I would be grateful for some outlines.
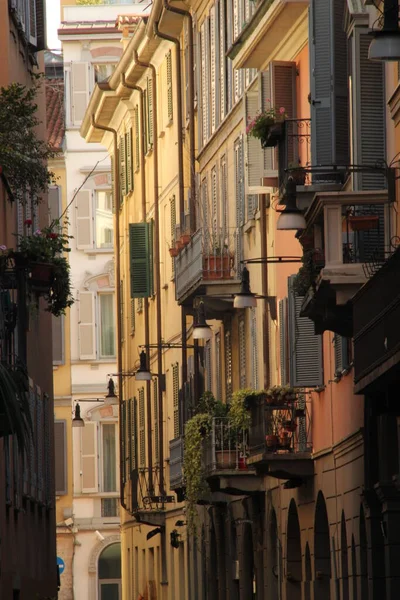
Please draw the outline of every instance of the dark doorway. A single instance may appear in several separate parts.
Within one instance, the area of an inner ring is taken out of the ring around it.
[[[318,494],[315,513],[314,534],[314,566],[315,570],[314,583],[314,597],[319,599],[330,600],[331,597],[330,592],[331,566],[330,548],[329,525],[324,495],[320,491]]]
[[[291,600],[301,600],[302,564],[301,546],[300,529],[297,509],[295,501],[292,499],[289,506],[287,532],[287,562],[286,585],[287,597]]]

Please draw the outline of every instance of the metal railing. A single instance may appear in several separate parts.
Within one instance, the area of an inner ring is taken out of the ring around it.
[[[274,454],[299,454],[310,453],[312,449],[310,403],[306,401],[306,396],[300,393],[295,400],[278,405],[268,404],[266,398],[260,397],[254,400],[250,409],[252,418],[249,434],[249,447],[250,455],[265,452]]]
[[[191,289],[204,280],[228,280],[234,278],[238,267],[235,259],[236,233],[229,233],[223,228],[201,228],[193,235],[189,244],[183,248],[175,259],[175,277],[176,299],[180,298]]]
[[[306,167],[311,164],[311,119],[286,119],[283,123],[283,135],[278,147],[279,175],[279,186],[283,185],[288,175],[287,170],[291,170],[290,173],[294,178],[298,180],[298,185],[307,185],[311,183],[310,175],[303,172],[300,167]]]
[[[248,453],[248,432],[244,430],[237,430],[231,427],[228,418],[213,418],[211,431],[209,437],[205,440],[204,447],[204,466],[207,473],[223,470],[237,470],[239,471],[247,469],[246,460]]]

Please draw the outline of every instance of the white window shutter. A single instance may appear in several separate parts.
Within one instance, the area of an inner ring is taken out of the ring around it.
[[[53,186],[48,188],[48,197],[49,219],[49,225],[55,220],[59,219],[61,214],[61,188],[58,186]]]
[[[79,294],[79,356],[81,360],[85,360],[96,359],[96,348],[95,325],[95,301],[94,292],[88,291],[81,291]]]
[[[217,121],[216,96],[216,81],[217,77],[216,68],[216,48],[215,9],[214,5],[210,10],[210,79],[211,108],[211,133],[215,132]]]
[[[206,142],[208,137],[207,122],[208,124],[208,110],[207,93],[208,89],[207,72],[207,68],[206,53],[208,50],[205,32],[206,30],[206,22],[204,22],[201,27],[200,31],[201,47],[201,88],[202,86],[201,95],[202,127],[202,134],[203,146]]]
[[[81,124],[84,117],[89,100],[89,64],[86,62],[73,62],[71,65],[71,93],[72,97],[71,106],[71,117],[72,125],[76,126]]]
[[[94,241],[93,238],[93,217],[92,194],[91,190],[82,190],[77,193],[76,200],[76,243],[78,249],[92,249]]]
[[[222,121],[226,115],[226,102],[227,98],[226,81],[226,25],[225,2],[224,0],[220,0],[219,7],[219,37],[219,52],[219,68],[220,90],[220,120]]]
[[[98,492],[98,465],[97,461],[98,457],[97,428],[97,422],[86,422],[84,428],[81,428],[81,449],[82,493],[94,493]]]

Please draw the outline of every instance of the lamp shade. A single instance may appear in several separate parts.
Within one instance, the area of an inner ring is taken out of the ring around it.
[[[75,409],[75,415],[72,421],[72,426],[75,427],[84,427],[85,425],[84,421],[81,416],[80,411],[80,407],[79,403],[77,403]]]
[[[138,370],[136,371],[135,376],[135,380],[138,381],[151,381],[152,377],[151,373],[148,368],[147,363],[147,357],[146,353],[143,349],[140,355],[140,365]]]
[[[382,30],[374,33],[374,37],[370,44],[368,57],[370,60],[381,61],[400,61],[400,31],[386,31]]]
[[[247,267],[243,267],[241,278],[241,285],[240,292],[234,296],[234,300],[233,307],[237,309],[253,308],[257,306],[257,301],[254,294],[251,292],[250,285],[250,276]]]
[[[193,326],[193,339],[198,340],[208,340],[212,338],[212,332],[211,327],[207,323],[205,317],[205,313],[204,304],[205,303],[201,302],[198,307],[197,312],[197,318]]]
[[[119,403],[119,399],[115,393],[115,386],[114,382],[112,378],[110,378],[108,384],[108,393],[105,397],[104,404],[107,405],[116,405]]]
[[[277,224],[277,230],[297,230],[306,228],[306,221],[301,211],[298,209],[285,208],[281,213],[278,219]]]

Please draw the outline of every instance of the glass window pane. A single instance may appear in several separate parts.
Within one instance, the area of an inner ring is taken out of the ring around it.
[[[115,343],[114,320],[114,298],[113,294],[99,294],[100,304],[100,357],[115,357]]]
[[[121,579],[121,543],[117,543],[106,547],[99,557],[98,566],[99,579]]]
[[[100,600],[120,600],[119,593],[119,584],[117,583],[101,583],[100,586],[101,593],[100,596]]]
[[[115,434],[116,428],[114,424],[103,424],[102,428],[103,434],[102,454],[103,456],[103,492],[116,492],[116,443]]]
[[[112,202],[112,193],[108,189],[107,191],[96,191],[96,244],[97,248],[113,248],[113,225]]]

